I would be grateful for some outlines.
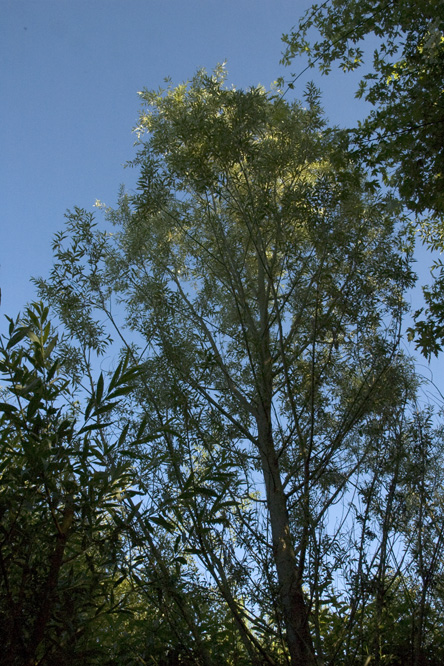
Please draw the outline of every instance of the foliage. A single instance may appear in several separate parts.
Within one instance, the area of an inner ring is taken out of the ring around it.
[[[121,543],[122,533],[114,518],[124,514],[122,498],[130,493],[128,470],[124,464],[110,464],[117,447],[103,438],[115,398],[131,388],[132,373],[120,364],[106,391],[102,375],[82,412],[72,393],[72,384],[63,367],[63,361],[57,353],[57,338],[48,319],[48,308],[39,303],[27,308],[24,319],[9,320],[9,337],[0,343],[0,371],[4,383],[0,413],[0,617],[2,628],[2,647],[0,663],[10,666],[29,664],[103,664],[107,645],[98,645],[94,635],[103,617],[119,613],[126,594],[121,593],[119,569],[122,562]]]
[[[444,61],[443,16],[443,4],[441,0],[432,0],[420,3],[409,0],[398,2],[383,0],[376,2],[356,2],[352,0],[335,0],[320,7],[313,5],[299,23],[296,29],[283,37],[287,47],[283,60],[288,65],[297,54],[307,54],[311,65],[317,64],[323,73],[328,73],[335,61],[345,71],[354,70],[364,63],[363,39],[372,33],[377,39],[373,57],[373,71],[364,76],[358,92],[376,107],[359,127],[360,139],[374,164],[380,164],[388,178],[388,167],[397,165],[393,178],[403,196],[415,212],[433,211],[440,218],[444,212],[442,144],[443,122],[443,94],[442,86]],[[307,33],[313,26],[320,32],[321,40],[310,43]]]
[[[359,159],[365,159],[375,173],[381,174],[385,183],[395,185],[411,210],[418,216],[415,224],[426,243],[433,249],[443,250],[442,231],[444,208],[444,158],[442,149],[444,132],[444,93],[442,83],[444,76],[444,3],[440,0],[417,2],[413,0],[384,0],[360,2],[353,0],[333,0],[319,6],[314,4],[290,34],[282,37],[287,45],[283,60],[287,65],[299,54],[307,55],[310,66],[318,66],[323,73],[328,73],[335,62],[345,71],[354,70],[363,64],[367,36],[373,35],[373,69],[362,79],[357,95],[374,104],[374,109],[349,135]],[[418,324],[416,331],[417,344],[425,354],[436,353],[441,349],[443,320],[441,314],[443,295],[441,277],[426,294],[428,307],[426,319]],[[320,40],[311,39],[312,27],[320,33]]]
[[[415,340],[417,348],[420,348],[423,354],[429,359],[433,355],[437,356],[443,350],[444,336],[444,267],[441,259],[437,259],[432,266],[431,273],[434,278],[432,284],[422,287],[425,305],[414,313],[415,321],[415,326],[408,329],[408,336],[409,340]]]
[[[55,262],[49,280],[37,280],[41,294],[57,312],[71,339],[65,348],[75,371],[88,370],[86,348],[103,353],[116,337],[141,373],[117,410],[126,433],[119,448],[120,460],[129,462],[143,501],[130,504],[127,520],[131,558],[129,573],[140,598],[147,598],[183,656],[197,663],[362,663],[385,643],[379,627],[389,604],[390,576],[403,581],[415,557],[410,530],[423,503],[410,504],[408,521],[398,519],[402,492],[407,486],[416,381],[410,362],[399,350],[405,290],[414,283],[409,263],[410,246],[398,203],[388,195],[377,195],[340,133],[328,130],[315,89],[309,88],[304,106],[273,97],[260,87],[242,91],[225,86],[222,68],[210,76],[200,71],[190,83],[142,93],[138,155],[133,165],[139,169],[138,193],[131,197],[122,190],[118,209],[104,209],[115,230],[101,230],[91,213],[78,209],[67,215],[67,228],[54,239]],[[423,577],[420,584],[424,624],[431,592]],[[441,558],[440,536],[429,537]],[[137,444],[128,447],[124,440],[134,433]],[[439,436],[432,435],[433,447],[439,447]],[[415,654],[424,648],[420,637]]]

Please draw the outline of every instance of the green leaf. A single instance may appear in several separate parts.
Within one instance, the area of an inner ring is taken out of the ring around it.
[[[89,425],[83,427],[79,430],[78,435],[81,435],[85,433],[97,430],[102,430],[111,425],[111,422],[105,422],[101,423],[97,423]]]
[[[96,388],[95,396],[96,404],[100,404],[103,395],[104,383],[103,373],[101,373],[98,380]]]
[[[7,414],[10,414],[18,411],[18,408],[13,405],[6,403],[0,402],[0,411],[1,411]]]
[[[150,522],[151,522],[164,528],[168,531],[171,532],[175,531],[176,528],[174,524],[165,519],[164,517],[160,516],[150,516],[149,518]]]
[[[28,330],[27,334],[30,340],[38,345],[41,345],[41,341],[39,337],[31,330]]]
[[[24,339],[25,337],[29,335],[30,329],[27,327],[22,327],[11,336],[7,344],[6,349],[11,349]]]

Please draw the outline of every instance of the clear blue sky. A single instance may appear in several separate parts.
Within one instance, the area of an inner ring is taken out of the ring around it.
[[[0,312],[14,317],[36,295],[29,276],[47,276],[52,263],[51,240],[55,232],[63,227],[65,210],[76,205],[90,210],[97,198],[110,206],[115,203],[119,185],[123,182],[131,189],[137,175],[122,165],[132,157],[134,137],[131,132],[137,121],[139,105],[138,89],[160,87],[167,75],[176,83],[189,79],[200,66],[210,70],[218,63],[227,60],[230,81],[239,88],[262,83],[267,87],[280,75],[287,76],[305,69],[302,61],[287,69],[279,65],[282,49],[281,34],[288,32],[311,4],[310,0],[0,0],[0,79],[1,83],[0,164],[1,201],[0,282],[2,301]],[[308,81],[312,79],[321,87],[327,116],[333,124],[350,124],[363,115],[367,107],[353,98],[359,76],[343,75],[338,71],[327,77],[320,77],[314,69],[301,75],[293,94],[300,98]],[[0,315],[0,331],[5,331],[5,319]]]

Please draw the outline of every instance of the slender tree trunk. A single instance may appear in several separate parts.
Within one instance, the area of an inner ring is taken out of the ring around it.
[[[376,614],[375,633],[373,644],[373,649],[375,662],[375,666],[380,666],[382,653],[383,641],[382,629],[384,625],[384,609],[386,602],[386,576],[388,564],[387,560],[387,556],[389,533],[393,516],[393,503],[398,480],[399,461],[397,461],[394,474],[391,481],[386,502],[385,514],[382,529],[382,535],[380,551],[380,558],[376,582],[377,586],[375,601],[375,610]]]
[[[257,420],[258,442],[265,485],[272,537],[273,552],[280,590],[280,594],[287,634],[287,640],[292,666],[317,666],[317,661],[308,625],[309,609],[303,594],[302,583],[302,573],[297,565],[290,529],[287,501],[281,479],[278,457],[274,442],[272,426],[273,374],[272,354],[270,348],[270,323],[268,310],[270,289],[265,269],[266,257],[258,251],[258,280],[259,334],[256,341],[259,361],[256,383],[257,391]],[[260,239],[256,246],[260,247]]]
[[[258,436],[262,465],[264,476],[272,536],[274,558],[276,567],[287,633],[287,640],[292,666],[315,666],[317,662],[308,624],[309,614],[308,605],[304,598],[301,578],[299,574],[290,531],[289,520],[285,494],[282,485],[278,464],[278,460],[274,445],[272,436],[270,419],[263,413],[258,417]]]

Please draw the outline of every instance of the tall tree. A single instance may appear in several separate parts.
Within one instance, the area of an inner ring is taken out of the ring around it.
[[[91,215],[77,209],[69,218],[70,248],[63,233],[55,241],[57,260],[49,280],[38,284],[78,340],[88,336],[99,348],[104,336],[93,309],[103,312],[147,373],[131,398],[153,424],[163,428],[163,446],[158,441],[138,469],[152,508],[163,509],[157,524],[180,537],[175,550],[185,544],[184,559],[197,556],[227,608],[250,663],[274,663],[288,659],[293,666],[323,663],[319,621],[332,568],[331,549],[339,537],[330,525],[334,506],[360,478],[370,452],[375,451],[375,431],[406,398],[410,382],[398,347],[405,288],[412,283],[398,206],[388,197],[375,197],[362,169],[349,157],[340,136],[326,130],[316,91],[310,88],[304,106],[274,98],[261,88],[240,91],[225,86],[222,68],[209,77],[202,71],[188,84],[140,94],[143,104],[139,126],[139,152],[134,164],[140,171],[137,196],[122,194],[118,210],[107,212],[117,229],[111,234],[96,230]],[[129,338],[117,323],[119,312],[110,304],[113,291],[126,309]],[[161,549],[161,538],[151,536],[152,553]]]

